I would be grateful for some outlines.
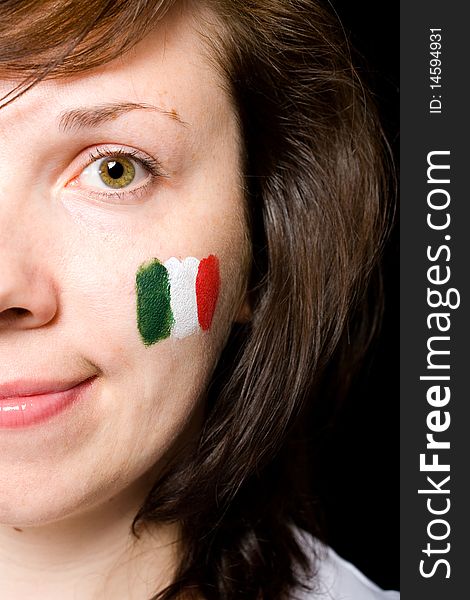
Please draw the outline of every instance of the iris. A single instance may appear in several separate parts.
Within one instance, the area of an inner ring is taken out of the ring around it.
[[[99,174],[102,181],[109,187],[116,189],[124,188],[133,182],[136,172],[133,163],[125,157],[121,156],[119,157],[108,157],[101,161],[99,168]]]

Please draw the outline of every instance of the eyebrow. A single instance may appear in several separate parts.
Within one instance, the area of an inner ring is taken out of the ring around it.
[[[135,110],[146,110],[160,113],[183,125],[188,125],[180,117],[175,108],[169,111],[155,105],[143,103],[126,102],[124,103],[119,102],[115,103],[108,103],[68,110],[60,114],[59,121],[59,129],[64,132],[73,131],[84,128],[94,128],[113,120],[123,115]]]

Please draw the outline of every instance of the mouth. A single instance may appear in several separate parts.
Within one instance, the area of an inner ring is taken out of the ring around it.
[[[84,380],[68,382],[52,381],[22,381],[0,384],[0,429],[16,429],[28,427],[48,421],[81,399],[91,388],[96,378],[96,374]]]

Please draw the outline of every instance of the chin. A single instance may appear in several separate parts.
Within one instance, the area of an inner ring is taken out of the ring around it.
[[[87,511],[94,504],[97,493],[94,493],[75,481],[63,479],[60,483],[56,480],[61,476],[33,476],[26,472],[22,477],[0,478],[0,524],[15,527],[38,527],[58,522],[65,519],[72,519]]]

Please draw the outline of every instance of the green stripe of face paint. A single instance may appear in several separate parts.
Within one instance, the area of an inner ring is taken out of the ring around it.
[[[143,265],[139,269],[136,276],[137,312],[138,330],[145,345],[149,346],[170,336],[171,328],[174,322],[170,301],[170,284],[167,270],[163,264],[156,259],[151,262]]]

